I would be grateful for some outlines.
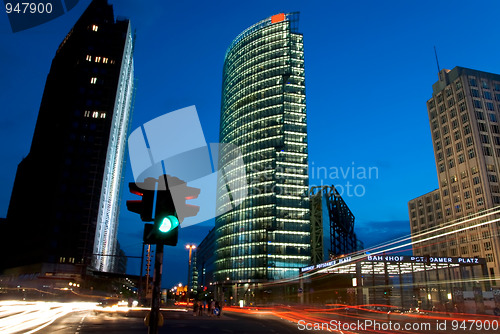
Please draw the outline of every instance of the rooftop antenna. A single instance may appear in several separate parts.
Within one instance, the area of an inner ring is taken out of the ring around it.
[[[436,61],[438,70],[438,74],[440,72],[440,68],[437,54],[436,47],[435,45],[434,48],[434,49]]]

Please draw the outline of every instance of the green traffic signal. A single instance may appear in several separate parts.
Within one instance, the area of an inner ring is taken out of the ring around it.
[[[198,206],[186,204],[186,200],[197,198],[201,190],[199,189],[187,186],[185,182],[176,177],[172,177],[168,175],[162,175],[157,179],[149,178],[142,184],[129,183],[130,192],[143,197],[141,201],[127,201],[127,207],[130,211],[141,214],[141,219],[148,222],[153,220],[154,224],[145,224],[144,228],[143,241],[146,244],[151,244],[176,246],[178,239],[178,232],[180,225],[184,218],[189,217],[196,216],[200,209]],[[154,215],[153,219],[153,204],[155,204]]]
[[[178,218],[172,215],[170,215],[162,219],[159,225],[158,230],[163,233],[167,233],[179,226],[179,222]]]

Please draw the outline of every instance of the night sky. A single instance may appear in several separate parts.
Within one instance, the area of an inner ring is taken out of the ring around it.
[[[156,117],[187,106],[196,105],[207,143],[218,142],[222,71],[225,51],[233,39],[247,27],[276,13],[300,11],[299,30],[304,36],[310,177],[310,185],[339,185],[344,199],[356,217],[356,233],[367,246],[410,233],[407,209],[408,200],[438,188],[426,103],[432,93],[432,85],[437,79],[437,66],[433,47],[437,46],[440,68],[466,67],[500,74],[500,49],[498,42],[500,1],[291,1],[156,1],[112,0],[116,15],[130,18],[137,35],[134,58],[137,90],[131,130]],[[0,14],[0,102],[0,153],[3,161],[0,167],[0,217],[6,216],[17,165],[29,151],[47,74],[57,48],[90,1],[80,0],[77,6],[66,14],[43,25],[12,34],[6,13]],[[188,253],[184,246],[188,243],[199,244],[213,225],[213,221],[181,229],[177,248],[166,247],[164,287],[186,282]],[[143,225],[138,216],[126,211],[124,201],[134,198],[124,184],[118,239],[128,255],[141,255]],[[139,260],[129,259],[128,273],[139,274]],[[133,181],[128,156],[125,183]]]

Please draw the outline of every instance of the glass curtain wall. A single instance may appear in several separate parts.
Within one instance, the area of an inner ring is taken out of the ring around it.
[[[222,146],[219,155],[219,170],[231,162],[234,145],[238,147],[243,157],[248,187],[248,196],[239,206],[228,212],[224,206],[232,203],[218,204],[218,212],[225,212],[216,217],[216,282],[259,282],[298,276],[300,267],[310,264],[310,232],[308,186],[308,163],[303,36],[297,32],[298,13],[275,15],[256,24],[242,32],[232,43],[226,53],[223,74],[220,134],[220,142],[234,144]],[[225,190],[220,188],[219,195]]]

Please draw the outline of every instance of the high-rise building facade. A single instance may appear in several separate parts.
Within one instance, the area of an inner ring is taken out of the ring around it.
[[[126,20],[115,20],[112,6],[105,0],[93,0],[58,48],[48,75],[41,103],[30,152],[19,164],[13,189],[5,226],[6,247],[23,244],[2,266],[8,267],[39,263],[74,264],[109,272],[113,267],[113,259],[116,251],[120,188],[122,180],[126,139],[130,120],[133,84],[133,43],[130,22]]]
[[[455,66],[453,70],[443,70],[439,72],[439,79],[433,86],[432,98],[427,101],[427,106],[435,156],[439,185],[438,189],[408,202],[413,244],[414,255],[426,255],[442,257],[485,257],[490,277],[499,277],[500,243],[498,214],[500,202],[500,75]]]
[[[272,16],[253,25],[237,36],[230,45],[224,58],[220,129],[220,142],[233,144],[241,150],[246,171],[246,181],[249,187],[248,196],[240,205],[229,211],[219,205],[219,212],[224,212],[217,217],[215,229],[216,245],[215,280],[219,282],[260,282],[291,277],[299,275],[299,268],[310,263],[310,233],[308,187],[308,161],[303,37],[297,30],[298,13],[282,14]],[[227,144],[220,152],[219,168],[231,160],[231,151],[224,151]]]

